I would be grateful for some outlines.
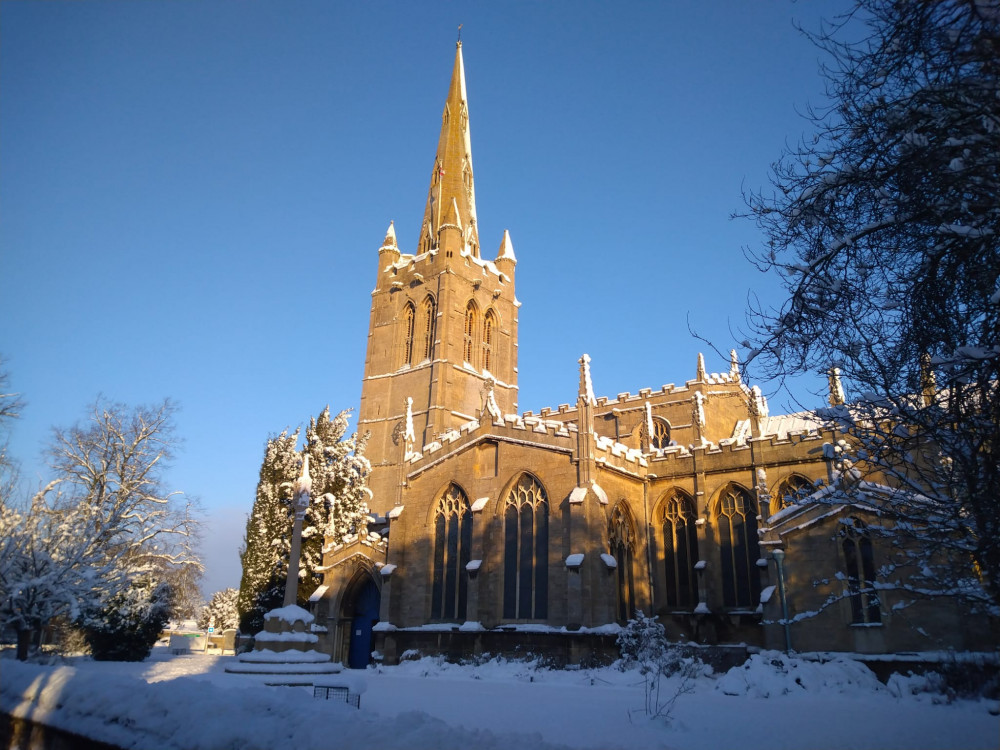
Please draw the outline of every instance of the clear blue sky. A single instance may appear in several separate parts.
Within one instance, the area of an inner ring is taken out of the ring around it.
[[[705,349],[710,372],[728,366],[688,334],[687,321],[727,351],[743,321],[748,291],[777,301],[778,286],[746,263],[740,247],[760,240],[753,224],[728,217],[742,207],[741,188],[766,185],[768,165],[809,127],[797,112],[823,99],[817,52],[793,27],[793,18],[810,27],[844,7],[842,2],[537,2],[243,2],[4,2],[0,8],[0,351],[27,407],[10,444],[32,486],[46,475],[42,451],[52,426],[73,424],[98,394],[132,404],[175,398],[182,449],[168,475],[170,485],[200,498],[207,511],[205,591],[239,583],[237,550],[252,501],[265,439],[323,409],[357,407],[378,248],[391,219],[405,253],[416,244],[452,64],[457,25],[461,22],[483,255],[492,256],[509,228],[519,262],[521,411],[575,400],[578,356],[590,353],[596,392],[608,396],[693,378],[697,352]],[[772,413],[789,400],[772,397]]]

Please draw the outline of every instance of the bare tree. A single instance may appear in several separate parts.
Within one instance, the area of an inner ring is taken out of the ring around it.
[[[772,190],[747,194],[748,213],[765,233],[766,245],[749,252],[758,268],[781,276],[788,296],[780,307],[751,306],[746,364],[768,378],[838,368],[850,397],[821,414],[849,438],[839,447],[841,460],[851,463],[850,476],[870,477],[892,487],[892,493],[866,492],[862,481],[842,481],[828,499],[867,506],[880,522],[871,528],[898,546],[900,564],[917,573],[911,582],[914,594],[947,594],[994,607],[1000,602],[1000,393],[1000,22],[1000,7],[995,0],[857,0],[854,9],[810,36],[832,61],[824,68],[829,104],[808,114],[815,133],[773,165]]]

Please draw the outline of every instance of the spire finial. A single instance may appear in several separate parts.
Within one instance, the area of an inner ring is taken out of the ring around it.
[[[459,24],[458,28],[457,47],[461,47],[462,43],[461,38],[461,32],[463,24]]]
[[[699,352],[697,361],[696,380],[702,382],[704,382],[707,378],[705,367],[704,357],[702,353]]]

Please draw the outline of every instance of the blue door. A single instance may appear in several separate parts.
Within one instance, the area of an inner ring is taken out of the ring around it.
[[[348,660],[348,666],[353,669],[364,669],[369,665],[372,646],[372,627],[378,619],[380,600],[380,596],[376,583],[370,578],[366,577],[361,589],[358,593],[355,603],[355,611],[352,619]]]

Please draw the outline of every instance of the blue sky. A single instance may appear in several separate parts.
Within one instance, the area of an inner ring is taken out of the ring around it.
[[[810,127],[798,113],[823,100],[817,52],[795,29],[793,19],[811,28],[843,7],[843,2],[496,2],[4,2],[0,8],[0,345],[12,382],[28,403],[10,445],[32,487],[47,475],[41,452],[53,426],[74,424],[98,394],[127,403],[150,403],[169,396],[181,405],[176,431],[185,442],[168,475],[170,485],[199,498],[207,511],[205,591],[239,583],[238,550],[267,436],[302,423],[329,403],[334,410],[358,405],[377,250],[391,219],[405,253],[416,244],[454,52],[457,25],[462,22],[480,233],[485,255],[491,258],[509,228],[518,260],[521,411],[574,400],[580,354],[591,354],[595,392],[608,396],[693,378],[697,353],[704,350],[710,372],[728,365],[688,334],[688,322],[725,351],[736,343],[749,292],[777,303],[780,289],[746,262],[740,248],[760,241],[752,223],[728,218],[742,207],[741,188],[765,185],[769,165]],[[798,384],[795,396],[812,405],[818,380]],[[788,394],[772,395],[772,412],[790,406]]]

